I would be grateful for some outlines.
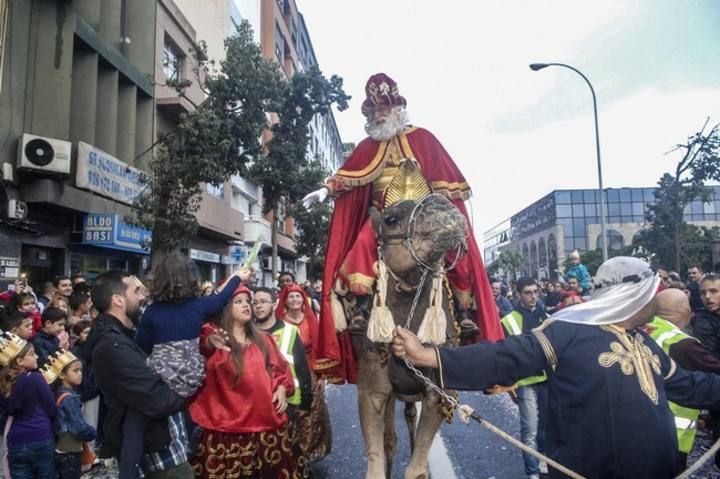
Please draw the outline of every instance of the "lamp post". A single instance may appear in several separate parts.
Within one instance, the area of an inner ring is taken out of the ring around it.
[[[606,216],[604,192],[603,188],[601,159],[599,133],[596,95],[593,86],[587,77],[580,71],[574,67],[563,63],[534,63],[529,65],[530,69],[534,71],[538,71],[547,67],[554,66],[563,67],[572,70],[583,78],[589,87],[592,95],[595,127],[597,167],[600,198],[601,228],[602,246],[603,262],[608,260],[608,250],[606,228]]]

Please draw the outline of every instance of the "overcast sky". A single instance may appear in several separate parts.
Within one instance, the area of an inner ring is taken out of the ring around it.
[[[321,69],[326,75],[337,74],[345,79],[346,91],[353,96],[349,110],[335,115],[343,142],[357,142],[365,137],[360,109],[367,77],[382,70],[398,81],[400,92],[408,101],[408,110],[413,124],[427,128],[439,138],[458,165],[473,189],[474,230],[477,236],[556,188],[597,188],[595,141],[590,90],[580,76],[569,70],[555,67],[533,73],[527,65],[534,62],[561,62],[573,65],[589,76],[598,97],[600,136],[605,187],[651,186],[674,165],[674,157],[665,153],[701,127],[707,117],[720,122],[720,0],[677,1],[673,0],[543,1],[481,2],[453,0],[296,0],[307,24]]]

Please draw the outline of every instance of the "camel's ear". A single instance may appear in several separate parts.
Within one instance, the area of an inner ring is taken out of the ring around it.
[[[369,213],[373,227],[376,233],[378,233],[380,229],[380,225],[382,220],[382,216],[378,209],[373,206],[373,207],[370,208]]]

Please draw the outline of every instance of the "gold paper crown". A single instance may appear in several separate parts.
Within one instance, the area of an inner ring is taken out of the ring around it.
[[[7,366],[16,358],[23,348],[28,344],[27,341],[10,332],[0,333],[0,363],[3,367]]]
[[[61,348],[50,356],[49,357],[46,364],[39,370],[49,385],[56,381],[59,376],[66,367],[73,362],[79,360],[76,356],[70,352]]]

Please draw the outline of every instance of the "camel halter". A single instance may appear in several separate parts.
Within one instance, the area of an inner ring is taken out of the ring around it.
[[[417,202],[412,211],[405,232],[392,234],[388,233],[384,233],[384,224],[381,220],[378,235],[378,254],[380,259],[382,259],[382,246],[398,240],[408,249],[416,263],[424,269],[434,273],[442,272],[443,266],[434,267],[420,258],[414,245],[413,240],[418,215],[426,207],[433,202],[441,198],[445,200],[444,196],[438,193],[434,193],[429,195]],[[444,269],[445,272],[453,270],[464,253],[465,245],[462,243],[456,247],[453,263],[448,267]],[[394,278],[399,279],[390,271]]]

